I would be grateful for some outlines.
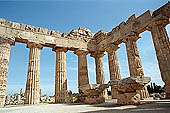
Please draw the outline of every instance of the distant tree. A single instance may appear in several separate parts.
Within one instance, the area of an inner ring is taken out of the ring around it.
[[[161,85],[156,85],[156,83],[152,83],[151,81],[151,85],[148,85],[147,87],[148,91],[150,94],[153,93],[160,93],[165,92],[165,88],[160,86]]]
[[[108,95],[111,95],[111,91],[108,90]]]

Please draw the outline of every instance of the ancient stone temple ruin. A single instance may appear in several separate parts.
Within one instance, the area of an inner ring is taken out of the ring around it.
[[[105,78],[104,67],[102,59],[104,55],[104,51],[108,53],[108,61],[110,73],[110,80],[115,82],[110,82],[111,89],[113,98],[124,99],[126,94],[129,95],[128,89],[124,91],[119,90],[126,85],[139,83],[141,87],[138,91],[138,89],[133,90],[133,98],[147,98],[149,95],[146,88],[145,83],[149,82],[149,78],[146,82],[141,82],[145,79],[141,61],[137,45],[137,42],[140,37],[141,33],[147,30],[151,32],[154,45],[162,79],[165,85],[166,98],[170,98],[170,43],[169,38],[167,32],[165,28],[170,22],[169,20],[170,16],[170,4],[169,2],[153,12],[149,10],[138,16],[134,14],[125,22],[121,22],[118,26],[114,27],[110,32],[100,30],[100,31],[94,34],[89,30],[85,28],[80,28],[77,30],[74,29],[68,34],[46,29],[47,28],[36,27],[29,25],[18,23],[12,22],[1,18],[0,21],[0,106],[3,106],[5,101],[7,80],[8,74],[8,68],[10,52],[10,48],[15,45],[15,42],[23,43],[27,44],[27,48],[29,48],[29,60],[25,94],[26,98],[25,100],[25,104],[38,104],[40,100],[40,53],[43,47],[48,47],[52,49],[52,52],[56,52],[55,91],[55,103],[61,103],[66,102],[67,87],[66,58],[66,54],[68,50],[74,51],[74,52],[78,57],[78,86],[89,85],[88,70],[87,66],[88,64],[86,56],[89,54],[95,59],[96,69],[96,84],[105,84]],[[128,60],[130,76],[127,80],[128,82],[121,86],[121,81],[123,84],[125,80],[121,78],[118,60],[117,51],[120,47],[120,43],[125,43]],[[99,97],[107,98],[106,86],[102,91]],[[78,92],[83,93],[83,92],[80,88]],[[133,89],[133,84],[129,87]]]

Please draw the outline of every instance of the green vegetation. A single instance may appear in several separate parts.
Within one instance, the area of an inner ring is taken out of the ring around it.
[[[72,97],[73,103],[77,102],[78,98],[76,97]]]
[[[112,99],[112,96],[108,96],[108,99]]]

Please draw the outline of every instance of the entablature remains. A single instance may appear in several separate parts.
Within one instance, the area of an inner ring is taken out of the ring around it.
[[[168,3],[158,9],[154,11],[153,12],[149,10],[139,16],[137,16],[134,14],[128,18],[128,19],[125,23],[124,21],[114,28],[109,32],[101,30],[98,32],[94,34],[88,29],[80,27],[78,30],[74,29],[69,33],[61,33],[57,31],[51,30],[49,30],[45,28],[40,27],[36,27],[29,25],[13,22],[0,18],[0,37],[3,38],[7,38],[13,40],[16,42],[26,43],[31,42],[40,44],[44,46],[52,48],[52,49],[57,47],[62,48],[66,48],[69,50],[84,50],[90,52],[88,53],[93,53],[96,51],[105,51],[107,47],[113,44],[118,45],[126,40],[126,39],[138,36],[141,33],[147,30],[150,30],[153,25],[157,24],[161,24],[165,26],[170,23],[169,19],[170,15],[170,2],[168,2]]]

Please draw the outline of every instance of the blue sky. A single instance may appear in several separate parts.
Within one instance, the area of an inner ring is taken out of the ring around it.
[[[154,10],[158,8],[164,4],[168,2],[168,0],[128,0],[124,1],[108,0],[62,0],[52,1],[48,2],[44,1],[30,2],[20,2],[4,2],[0,1],[0,18],[4,18],[11,21],[27,24],[39,27],[43,27],[47,28],[51,30],[57,30],[61,32],[69,33],[73,29],[77,29],[80,27],[85,27],[89,29],[94,33],[102,29],[103,30],[109,31],[117,25],[123,21],[126,21],[128,17],[135,13],[135,14],[139,15],[143,13],[147,10]],[[12,93],[19,92],[20,88],[25,88],[28,64],[28,60],[29,50],[25,44],[16,43],[11,49],[11,54],[10,59],[8,79],[7,86],[7,94]],[[160,75],[159,69],[153,44],[152,39],[150,32],[146,31],[147,32],[142,33],[142,38],[137,42],[145,74],[145,76],[149,76],[152,77],[152,81],[158,84],[163,85]],[[49,48],[44,47],[41,53],[41,68],[40,66],[41,74],[41,85],[42,93],[50,95],[54,95],[54,89],[55,67],[55,53]],[[67,51],[67,66],[68,86],[73,92],[77,92],[77,56],[71,51]],[[119,62],[121,71],[122,78],[129,77],[128,63],[124,44],[121,44],[121,47],[118,51]],[[95,83],[95,68],[94,59],[88,55],[88,66],[90,83]],[[106,77],[106,81],[109,82],[109,73],[108,66],[107,53],[103,59]],[[167,26],[167,31],[170,31],[170,26]]]

